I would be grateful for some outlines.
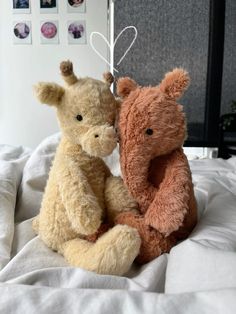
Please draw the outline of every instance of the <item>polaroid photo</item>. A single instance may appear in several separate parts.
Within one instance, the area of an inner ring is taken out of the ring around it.
[[[13,43],[16,44],[32,44],[31,27],[31,22],[29,21],[20,21],[16,22],[13,22]]]
[[[30,0],[12,0],[13,8],[13,13],[18,14],[27,14],[31,13]]]
[[[68,21],[68,43],[71,44],[86,44],[86,22],[84,21]]]
[[[58,21],[53,21],[49,20],[51,21],[41,21],[40,28],[41,45],[42,44],[58,44],[59,42],[59,32]]]
[[[85,13],[86,9],[86,5],[85,0],[67,0],[67,7],[68,13]]]
[[[58,5],[57,0],[40,0],[40,13],[58,13]]]

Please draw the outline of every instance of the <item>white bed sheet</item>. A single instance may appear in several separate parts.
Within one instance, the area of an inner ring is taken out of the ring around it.
[[[151,262],[141,267],[134,265],[128,274],[122,277],[97,275],[78,268],[69,267],[62,256],[48,249],[39,238],[34,235],[31,226],[32,217],[38,213],[43,192],[51,162],[60,136],[56,134],[48,138],[34,151],[18,147],[0,146],[0,313],[128,313],[236,313],[236,158],[232,158],[227,161],[219,160],[201,160],[191,161],[191,165],[199,211],[199,222],[190,237],[172,249],[170,254],[165,254]],[[119,174],[118,152],[106,160],[115,174]]]

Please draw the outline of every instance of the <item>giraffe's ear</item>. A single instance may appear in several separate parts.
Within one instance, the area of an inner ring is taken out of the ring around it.
[[[184,92],[188,87],[190,82],[190,78],[187,72],[181,68],[177,68],[172,71],[167,73],[162,81],[159,86],[160,90],[171,98],[175,100],[181,97]]]
[[[130,93],[132,91],[138,88],[138,84],[135,81],[128,77],[125,77],[118,79],[117,86],[117,95],[123,98],[127,97]]]
[[[61,101],[62,98],[65,92],[64,88],[59,85],[55,83],[51,83],[41,82],[39,83],[32,88],[34,88],[34,92],[38,100],[42,103],[57,107],[60,105]]]

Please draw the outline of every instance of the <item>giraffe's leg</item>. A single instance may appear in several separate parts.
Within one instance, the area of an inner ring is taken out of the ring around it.
[[[85,240],[77,238],[66,242],[61,245],[59,252],[63,255],[70,265],[83,268],[87,270],[102,274],[122,275],[127,272],[139,252],[141,241],[137,231],[129,226],[121,225],[117,225],[104,234],[94,243],[89,242]]]

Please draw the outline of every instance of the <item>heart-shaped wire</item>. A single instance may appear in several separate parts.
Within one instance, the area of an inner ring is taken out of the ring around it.
[[[118,71],[95,47],[93,43],[94,34],[95,35],[97,35],[101,37],[105,42],[109,48],[110,52],[110,55],[113,55],[116,44],[118,40],[124,32],[128,29],[133,29],[134,31],[134,37],[129,46],[126,50],[123,55],[117,63],[116,65],[119,66],[124,59],[127,54],[133,45],[137,38],[138,32],[136,27],[134,26],[127,26],[119,33],[115,40],[113,44],[110,44],[106,37],[102,34],[99,32],[92,32],[90,35],[90,44],[92,48],[98,56],[110,66],[113,66],[113,70],[117,72],[119,72]]]

